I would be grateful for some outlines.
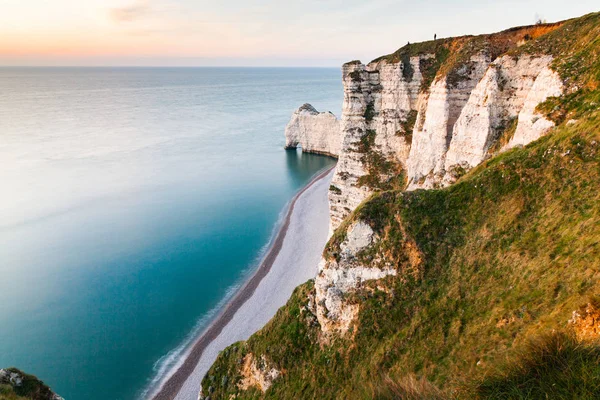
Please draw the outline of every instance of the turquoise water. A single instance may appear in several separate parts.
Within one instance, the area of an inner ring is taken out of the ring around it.
[[[38,376],[68,400],[131,399],[139,395],[160,368],[166,355],[184,342],[191,332],[206,325],[220,301],[254,268],[287,202],[316,172],[334,163],[329,158],[283,150],[283,131],[292,111],[308,99],[318,108],[340,113],[341,85],[338,69],[285,69],[201,68],[197,69],[123,68],[110,69],[42,68],[24,69],[0,68],[0,183],[0,367],[15,366]]]

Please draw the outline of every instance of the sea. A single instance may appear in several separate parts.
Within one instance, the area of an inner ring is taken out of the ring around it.
[[[341,70],[314,68],[11,68],[0,68],[0,368],[14,366],[38,377],[67,400],[129,400],[141,397],[148,385],[167,371],[181,349],[201,331],[258,265],[291,199],[315,174],[335,163],[328,157],[284,150],[284,128],[294,110],[305,102],[340,115],[342,94]]]

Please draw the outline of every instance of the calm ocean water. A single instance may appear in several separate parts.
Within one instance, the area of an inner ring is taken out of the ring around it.
[[[315,107],[339,114],[341,103],[340,71],[336,69],[152,68],[35,68],[25,69],[5,68],[0,71],[0,367],[15,366],[37,375],[68,400],[135,399],[163,365],[167,354],[185,342],[190,333],[206,325],[219,303],[251,272],[268,241],[287,202],[319,170],[333,164],[330,158],[283,151],[283,130],[293,110],[308,99]]]

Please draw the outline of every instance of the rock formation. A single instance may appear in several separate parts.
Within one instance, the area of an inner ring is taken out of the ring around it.
[[[13,399],[17,400],[21,399],[42,400],[65,400],[55,393],[41,381],[34,376],[26,374],[15,368],[8,368],[6,369],[0,369],[0,399]]]
[[[357,315],[359,306],[355,304],[348,304],[343,301],[344,294],[348,293],[365,281],[379,279],[389,275],[396,275],[397,271],[392,268],[380,268],[362,265],[358,258],[360,252],[378,240],[371,227],[363,221],[358,221],[348,228],[346,240],[340,245],[341,253],[338,260],[327,262],[323,260],[319,267],[320,272],[315,280],[315,296],[316,302],[314,312],[325,334],[323,337],[326,342],[331,334],[346,334]]]
[[[339,120],[330,112],[318,112],[314,107],[309,104],[304,104],[294,112],[290,121],[286,127],[285,132],[286,143],[284,148],[291,149],[301,147],[303,152],[322,154],[337,157],[340,153],[340,146],[341,136]]]
[[[525,43],[560,26],[556,24],[537,28],[525,27],[489,35],[445,39],[405,46],[396,52],[365,65],[356,60],[343,66],[343,83],[344,89],[343,112],[339,121],[330,113],[320,113],[307,103],[296,111],[286,129],[286,148],[301,146],[303,151],[332,155],[339,158],[329,195],[332,233],[352,211],[373,192],[390,188],[389,178],[398,176],[401,171],[407,180],[401,184],[408,190],[448,186],[462,174],[498,152],[517,146],[525,145],[545,134],[554,124],[536,111],[536,106],[551,96],[558,96],[564,91],[561,79],[551,68],[552,56],[540,54],[518,54],[513,51]]]

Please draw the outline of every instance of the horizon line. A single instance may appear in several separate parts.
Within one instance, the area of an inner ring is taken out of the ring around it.
[[[310,66],[296,65],[298,66],[290,65],[260,65],[256,66],[250,65],[192,65],[188,66],[184,65],[0,65],[0,68],[254,68],[258,69],[263,68],[304,68],[327,69],[332,69],[341,68],[342,64],[338,67],[334,66]]]

